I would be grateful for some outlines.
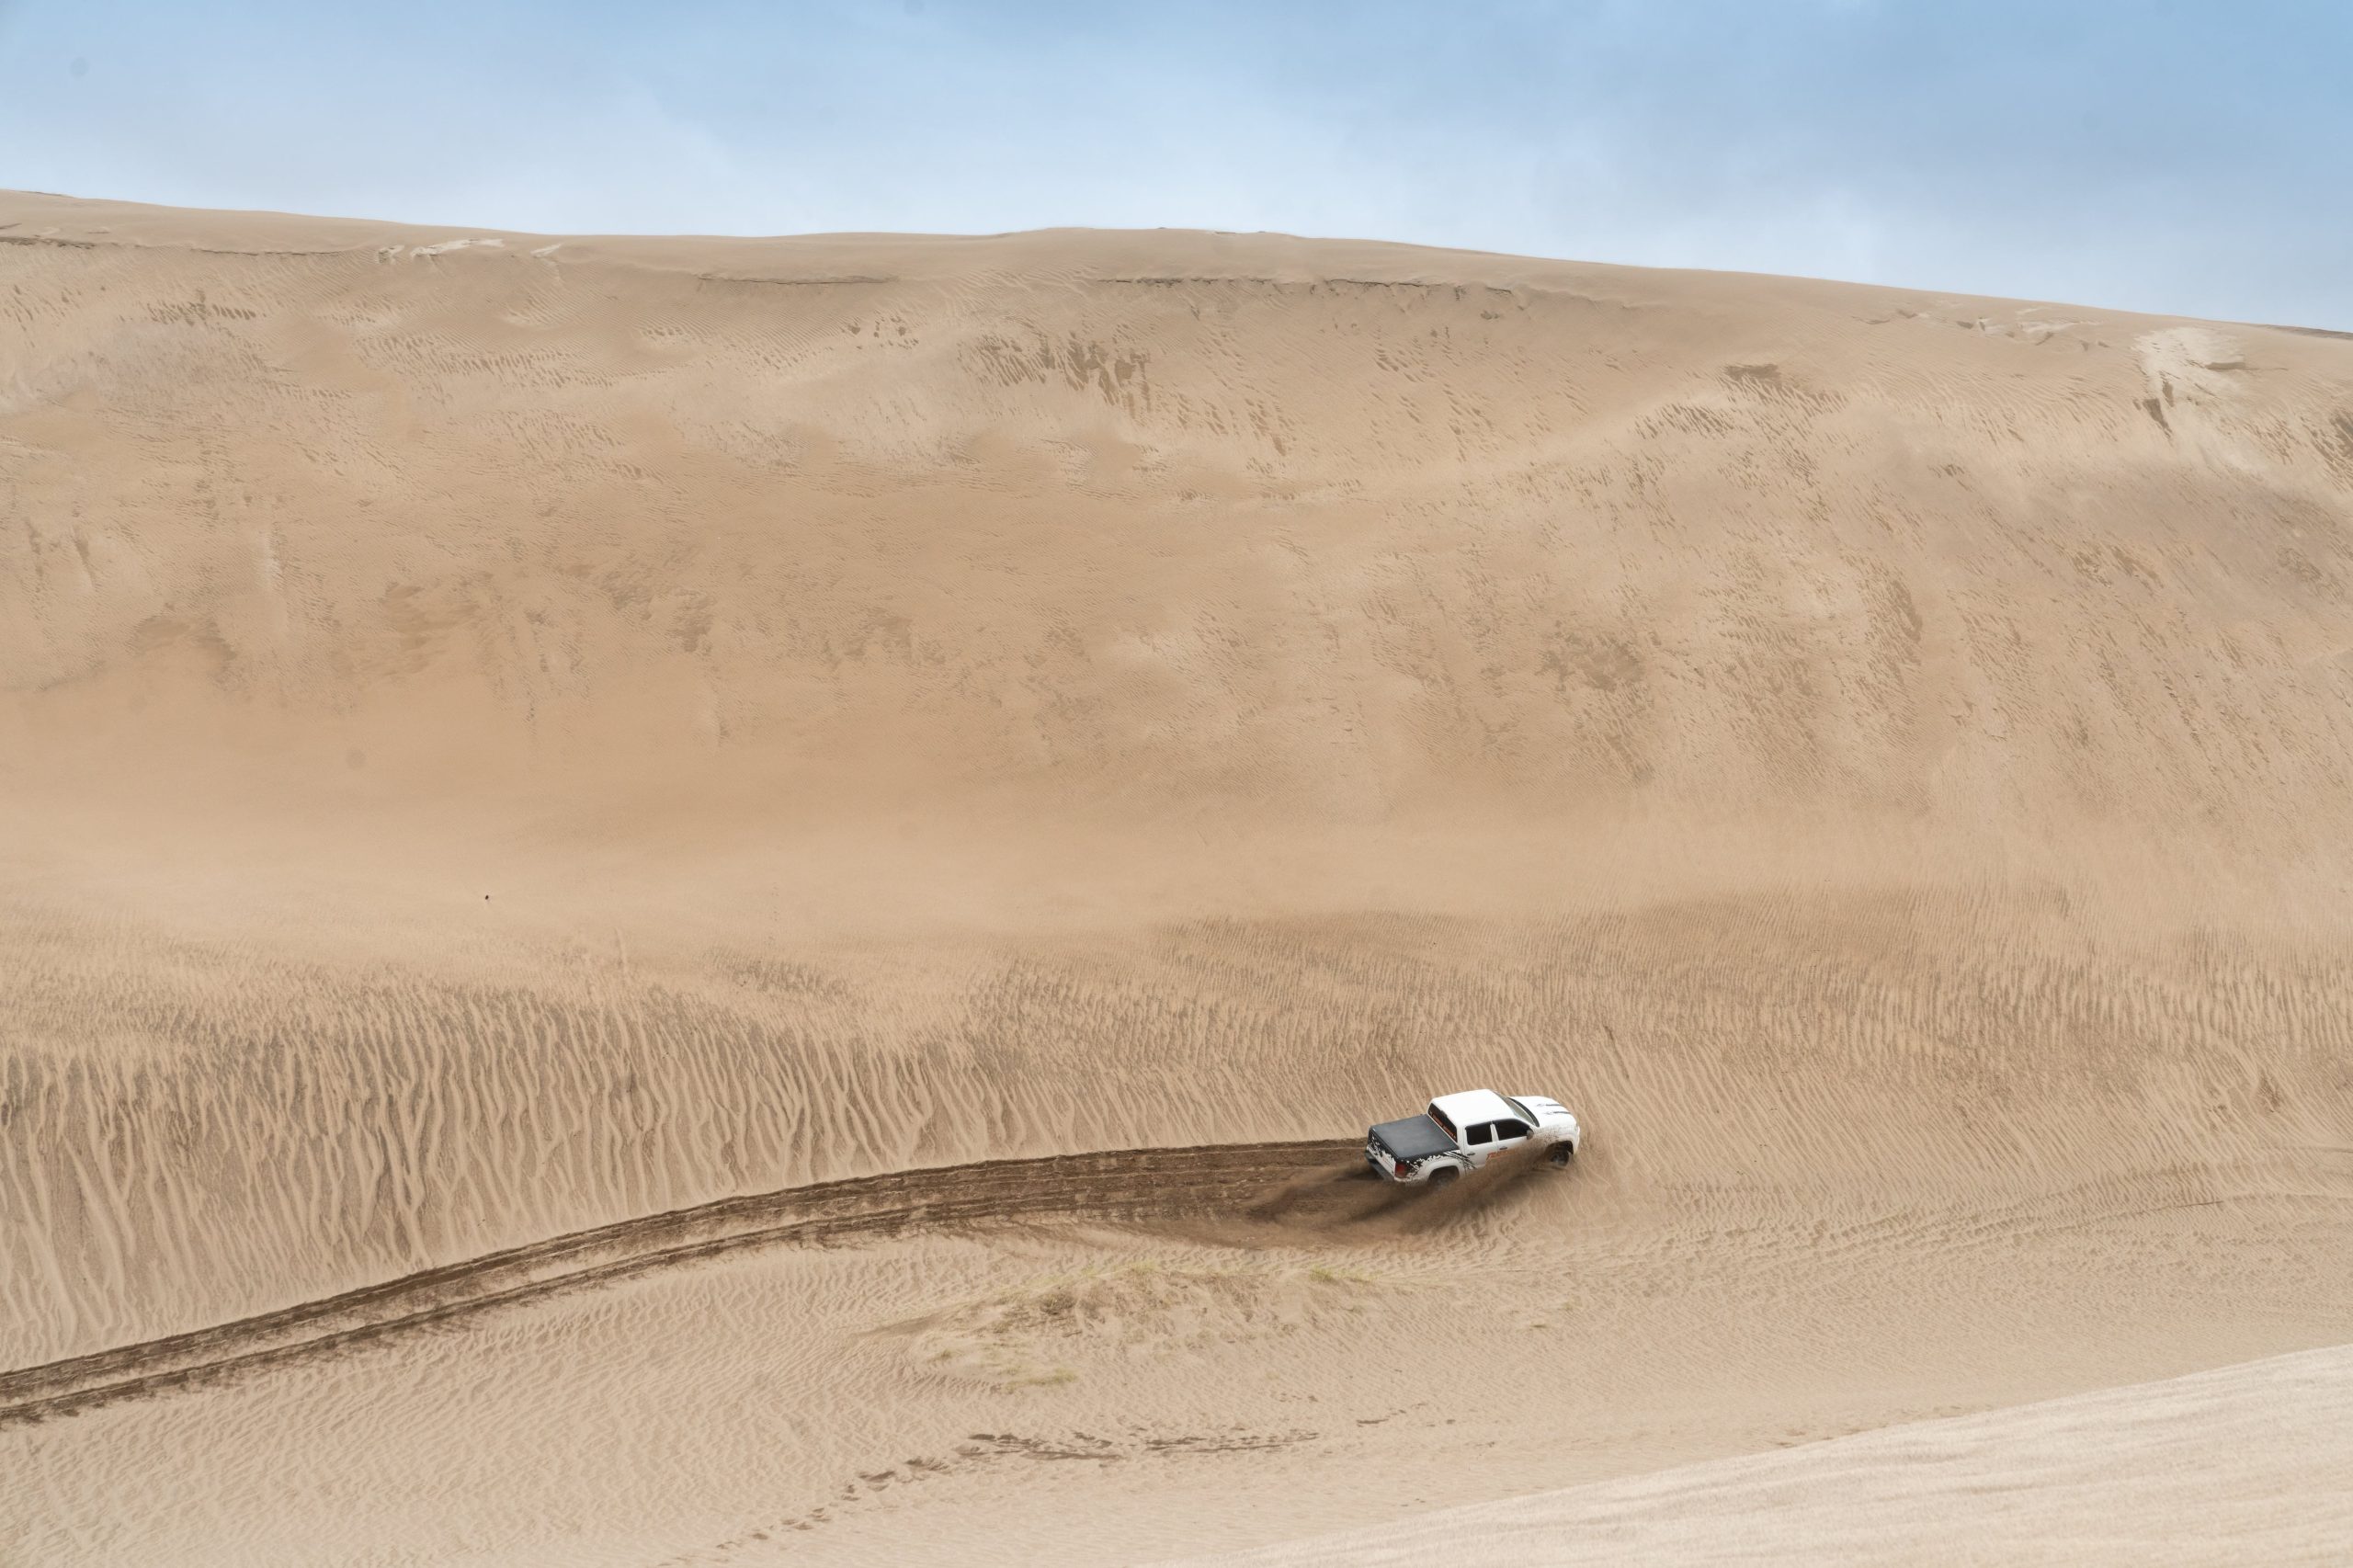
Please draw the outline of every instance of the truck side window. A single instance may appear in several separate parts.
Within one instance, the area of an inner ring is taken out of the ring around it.
[[[1495,1124],[1496,1136],[1499,1141],[1510,1141],[1527,1137],[1530,1130],[1524,1124],[1516,1120],[1506,1120]]]
[[[1481,1145],[1488,1143],[1493,1140],[1495,1130],[1494,1124],[1479,1124],[1470,1129],[1467,1142],[1472,1145]]]

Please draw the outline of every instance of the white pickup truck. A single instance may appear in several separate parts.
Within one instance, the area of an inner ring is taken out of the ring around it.
[[[1466,1171],[1482,1167],[1499,1153],[1520,1148],[1542,1149],[1550,1164],[1566,1167],[1582,1143],[1582,1130],[1575,1117],[1558,1100],[1534,1096],[1509,1096],[1483,1089],[1437,1096],[1422,1114],[1370,1127],[1364,1153],[1369,1165],[1386,1180],[1438,1187],[1457,1179]]]

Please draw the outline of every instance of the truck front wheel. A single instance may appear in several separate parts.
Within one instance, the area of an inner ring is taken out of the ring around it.
[[[1574,1144],[1564,1140],[1552,1145],[1547,1155],[1549,1165],[1557,1169],[1564,1169],[1569,1166],[1574,1153]]]

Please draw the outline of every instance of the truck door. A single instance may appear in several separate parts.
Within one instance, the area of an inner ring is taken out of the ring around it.
[[[1518,1119],[1504,1119],[1493,1124],[1495,1137],[1489,1156],[1522,1145],[1530,1134],[1530,1130],[1527,1124]]]
[[[1471,1125],[1466,1131],[1464,1144],[1470,1165],[1474,1168],[1483,1166],[1495,1151],[1495,1125],[1491,1123]]]

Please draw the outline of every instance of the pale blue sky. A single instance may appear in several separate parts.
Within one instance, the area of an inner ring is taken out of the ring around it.
[[[1306,6],[821,0],[801,5],[293,0],[0,0],[0,185],[175,204],[265,208],[553,232],[998,231],[1060,224],[1276,229],[1622,262],[1795,273],[2223,317],[2353,327],[2353,3],[1787,0]]]

